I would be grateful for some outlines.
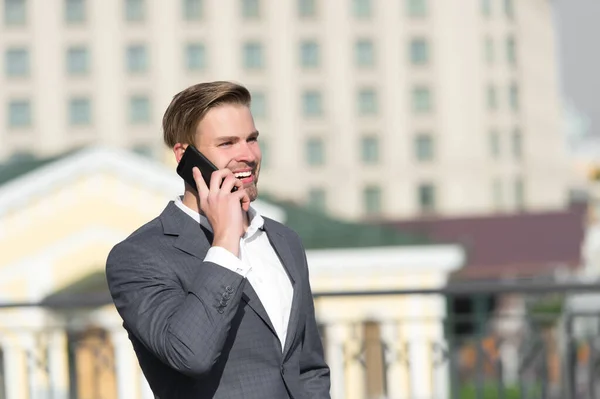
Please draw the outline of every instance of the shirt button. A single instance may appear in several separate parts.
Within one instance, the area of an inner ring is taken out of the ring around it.
[[[225,289],[226,292],[230,293],[230,294],[234,292],[233,288],[230,286],[226,286]]]

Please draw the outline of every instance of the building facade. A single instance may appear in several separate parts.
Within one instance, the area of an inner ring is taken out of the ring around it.
[[[161,117],[173,94],[196,82],[219,79],[240,81],[253,92],[253,109],[265,157],[261,186],[279,198],[297,200],[347,219],[414,216],[434,214],[449,215],[560,208],[566,203],[568,178],[564,152],[551,1],[467,0],[456,3],[433,0],[235,0],[226,2],[215,0],[3,0],[0,10],[0,50],[4,69],[0,76],[0,161],[38,155],[50,155],[74,147],[100,143],[133,149],[173,163],[161,140]]]

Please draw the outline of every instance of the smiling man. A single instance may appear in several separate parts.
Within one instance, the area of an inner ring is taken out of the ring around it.
[[[312,398],[329,398],[330,376],[317,327],[305,253],[299,237],[290,229],[259,214],[250,204],[256,199],[261,157],[257,131],[250,110],[251,95],[244,86],[220,81],[195,85],[177,94],[167,109],[163,119],[164,139],[179,163],[188,145],[192,144],[217,166],[208,187],[195,167],[194,176],[198,191],[186,183],[184,194],[170,202],[158,217],[141,227],[112,249],[107,259],[106,272],[109,289],[147,380],[157,398],[242,398],[247,399]]]

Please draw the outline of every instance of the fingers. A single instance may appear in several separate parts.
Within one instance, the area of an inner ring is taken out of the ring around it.
[[[250,204],[250,198],[246,190],[241,189],[234,193],[235,195],[239,200],[243,209],[246,211],[248,211]]]
[[[198,167],[194,167],[192,170],[194,180],[195,180],[197,188],[197,190],[201,199],[206,197],[207,196],[209,191],[207,186]]]
[[[221,189],[223,193],[228,193],[232,192],[233,188],[237,187],[238,190],[242,188],[243,184],[243,183],[232,174],[226,177],[221,186]]]
[[[230,169],[222,169],[215,171],[211,174],[210,185],[210,192],[217,193],[221,188],[223,181],[230,176],[235,179],[235,177]],[[230,189],[229,191],[231,191],[231,187]]]

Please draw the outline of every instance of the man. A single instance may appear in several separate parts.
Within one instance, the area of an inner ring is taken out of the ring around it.
[[[170,202],[159,216],[143,226],[113,248],[107,259],[106,274],[111,294],[134,348],[140,365],[157,398],[242,398],[246,399],[295,398],[329,398],[330,379],[317,327],[305,253],[299,238],[291,229],[258,214],[249,204],[256,199],[261,159],[258,136],[250,110],[250,94],[246,88],[229,82],[212,82],[191,86],[174,97],[163,118],[164,139],[179,162],[187,146],[192,144],[220,169],[212,174],[208,188],[196,167],[193,173],[199,192],[186,183],[184,195]]]

